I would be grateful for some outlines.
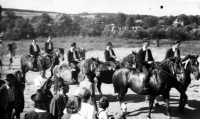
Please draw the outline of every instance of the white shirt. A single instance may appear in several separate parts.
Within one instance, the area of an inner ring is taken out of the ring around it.
[[[99,108],[99,119],[108,119],[108,116],[107,111],[101,108]]]
[[[95,119],[95,110],[94,106],[91,105],[87,103],[82,102],[81,107],[80,113],[84,115],[87,119]]]
[[[40,75],[39,77],[35,79],[35,83],[36,89],[40,89],[41,87],[41,85],[42,87],[44,83],[47,79],[46,78],[42,78]]]

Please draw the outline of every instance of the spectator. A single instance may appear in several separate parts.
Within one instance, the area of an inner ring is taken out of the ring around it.
[[[9,53],[7,56],[7,60],[9,61],[8,67],[9,71],[11,69],[12,71],[13,67],[12,69],[13,57],[13,55]]]
[[[109,106],[109,102],[107,98],[106,97],[102,97],[99,101],[99,111],[97,115],[99,119],[108,119],[108,114],[106,110]]]
[[[4,84],[4,85],[0,87],[0,107],[2,110],[0,112],[1,113],[0,116],[2,119],[11,119],[12,113],[14,108],[16,110],[18,109],[19,99],[16,89],[16,84],[15,86],[16,79],[14,75],[12,74],[7,74],[6,77],[6,84]],[[20,118],[18,114],[18,116],[17,119],[19,119]]]
[[[91,95],[91,92],[89,90],[84,87],[83,88],[79,88],[75,93],[76,96],[80,96],[82,99],[81,108],[80,112],[85,115],[86,118],[89,119],[95,119],[95,109],[93,105],[92,107],[92,105],[88,103],[91,98],[90,99]]]
[[[40,72],[39,78],[38,76],[35,80],[35,83],[36,89],[40,89],[47,80],[47,78],[46,78],[44,73],[42,72]]]
[[[49,105],[50,99],[51,101],[51,96],[49,96],[40,89],[38,90],[37,90],[36,94],[32,95],[31,98],[35,103],[34,106],[35,109],[26,113],[24,116],[24,119],[54,119],[53,115],[52,114],[47,112]]]
[[[81,98],[78,96],[73,96],[69,98],[66,108],[66,110],[64,110],[64,116],[63,114],[62,119],[87,119],[84,115],[80,113],[81,107]]]
[[[80,82],[79,86],[80,88],[84,88],[88,89],[91,93],[91,99],[90,103],[95,107],[96,112],[98,112],[98,110],[95,97],[95,87],[93,83],[91,81],[94,77],[93,76],[93,72],[92,74],[90,70],[86,70],[85,73],[85,79],[84,80]]]
[[[58,89],[55,90],[59,90],[58,91],[57,95],[54,96],[51,101],[50,106],[50,113],[53,114],[54,118],[57,119],[61,119],[61,118],[63,114],[63,112],[66,106],[68,98],[66,94],[69,90],[69,86],[68,84],[63,82],[59,82],[58,85]]]
[[[20,113],[24,112],[23,111],[25,102],[24,101],[24,96],[25,82],[23,76],[22,78],[22,74],[21,71],[18,70],[14,72],[14,75],[16,79],[15,86],[16,86],[15,90],[18,98],[18,102],[17,107],[15,110],[15,111],[12,116],[12,119],[14,119],[14,117],[15,115],[17,119],[20,119]]]
[[[13,52],[13,46],[11,42],[9,42],[8,46],[7,44],[8,48],[9,54],[14,55],[12,54]]]

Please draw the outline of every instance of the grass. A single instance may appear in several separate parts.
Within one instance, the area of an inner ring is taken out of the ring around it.
[[[84,46],[87,51],[92,50],[104,50],[108,41],[112,42],[114,47],[117,48],[121,47],[128,48],[141,47],[141,40],[133,39],[120,39],[111,37],[107,38],[101,37],[86,37],[77,36],[73,37],[67,37],[53,38],[53,42],[55,47],[61,47],[65,49],[65,53],[69,49],[72,42],[76,42],[78,47]],[[182,55],[193,54],[200,54],[199,50],[200,48],[200,41],[196,41],[190,41],[182,42],[181,45],[181,53]],[[32,40],[21,40],[19,41],[12,41],[14,42],[18,45],[17,54],[18,55],[28,54],[28,50],[30,43],[31,45]],[[172,41],[167,39],[164,39],[160,40],[160,47],[171,47]],[[0,48],[1,52],[5,53],[9,52],[7,51],[7,47],[6,45],[10,42],[8,39],[7,41],[3,41],[3,46],[0,46]],[[38,38],[37,41],[39,45],[42,50],[44,49],[44,42],[48,39],[46,38]],[[156,47],[153,43],[151,46],[152,47]],[[150,41],[151,43],[154,41]]]

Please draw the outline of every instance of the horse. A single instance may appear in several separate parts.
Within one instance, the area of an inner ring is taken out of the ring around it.
[[[185,93],[188,87],[191,82],[191,78],[190,74],[193,74],[194,77],[197,81],[200,77],[199,64],[198,58],[200,57],[197,55],[187,55],[183,60],[182,65],[183,63],[182,68],[182,70],[181,75],[180,82],[183,86]]]
[[[148,117],[151,118],[151,111],[153,107],[154,99],[155,101],[156,96],[161,95],[162,95],[164,100],[166,103],[166,108],[167,114],[171,119],[170,115],[169,98],[170,97],[169,93],[171,88],[174,87],[178,90],[181,95],[180,97],[179,110],[181,112],[183,112],[187,100],[187,96],[180,82],[178,82],[174,73],[174,70],[177,69],[175,66],[174,60],[167,58],[169,59],[164,59],[159,65],[155,66],[156,68],[152,71],[149,83],[149,92],[144,94],[142,86],[142,81],[144,77],[144,74],[139,72],[138,70],[131,68],[121,68],[114,72],[113,77],[112,79],[115,93],[117,93],[120,104],[120,106],[125,105],[123,101],[123,99],[129,88],[136,93],[140,95],[150,95],[149,98],[149,104]]]
[[[58,48],[57,50],[53,52],[54,53],[49,55],[51,55],[50,58],[51,56],[52,65],[50,70],[51,72],[51,76],[50,77],[54,76],[53,75],[53,70],[55,66],[60,64],[59,58],[60,59],[62,60],[60,61],[64,61],[64,49],[62,48]]]
[[[72,73],[72,72],[71,68],[72,69],[69,65],[65,63],[60,65],[55,66],[55,68],[53,70],[54,83],[55,85],[54,84],[55,89],[57,89],[56,87],[58,83],[58,82],[62,82],[63,81],[69,83],[67,84],[71,84],[78,81],[80,82],[80,81],[84,80],[86,71],[87,70],[91,71],[91,73],[94,73],[94,71],[96,64],[95,64],[97,59],[92,57],[93,58],[91,58],[84,60],[83,60],[79,63],[78,64],[77,68],[79,68],[79,70],[80,70],[76,76],[75,78]],[[90,79],[92,83],[94,77]],[[55,91],[56,93],[56,90]]]
[[[112,77],[115,71],[116,70],[110,70],[110,68],[109,64],[101,61],[97,60],[95,71],[95,75],[97,80],[97,88],[100,94],[101,95],[102,95],[101,86],[102,83],[108,84],[112,84]],[[116,66],[120,68],[125,67],[135,67],[136,65],[136,52],[132,51],[132,53],[124,57],[121,61],[117,62],[117,65],[119,66]]]
[[[50,68],[51,74],[51,78],[53,75],[53,67],[54,69],[55,65],[58,65],[59,63],[59,58],[61,58],[61,60],[64,60],[64,50],[63,48],[59,48],[58,50],[51,55],[50,55],[46,53],[42,53],[38,56],[37,61],[38,69],[35,71],[34,68],[34,57],[33,59],[30,55],[26,55],[22,56],[21,61],[21,66],[22,74],[24,78],[26,77],[25,74],[30,70],[35,72],[40,71],[38,72],[42,72],[45,76],[46,72],[46,70]]]

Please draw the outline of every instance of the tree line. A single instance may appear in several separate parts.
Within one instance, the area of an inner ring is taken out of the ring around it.
[[[112,14],[104,13],[95,14],[94,17],[84,17],[80,14],[76,15],[72,15],[62,14],[55,19],[54,19],[48,15],[50,14],[44,13],[41,15],[32,17],[31,19],[27,18],[26,19],[21,16],[17,16],[13,11],[7,10],[9,11],[5,11],[5,15],[1,17],[0,26],[0,32],[3,31],[4,33],[3,38],[6,40],[11,40],[30,39],[38,37],[46,37],[51,36],[55,37],[72,36],[79,36],[104,37],[130,38],[137,39],[147,38],[154,39],[163,39],[168,38],[166,39],[191,40],[198,40],[200,33],[200,16],[189,15],[189,16],[182,14],[178,16],[166,16],[158,17],[146,15],[127,15],[123,13]]]

